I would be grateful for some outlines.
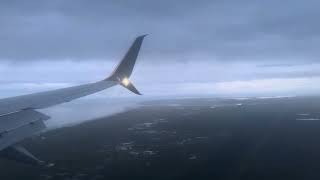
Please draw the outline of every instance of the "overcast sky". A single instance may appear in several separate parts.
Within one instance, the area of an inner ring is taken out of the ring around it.
[[[304,1],[300,0],[205,0],[201,1],[187,0],[180,1],[164,0],[159,1],[143,0],[132,1],[110,0],[51,0],[27,1],[1,0],[0,5],[0,81],[2,85],[0,92],[1,97],[52,89],[103,79],[109,74],[128,48],[135,37],[142,34],[149,34],[145,40],[132,79],[136,86],[146,97],[162,96],[238,96],[303,95],[318,94],[320,87],[320,65],[318,61],[320,44],[319,1],[313,0]],[[116,97],[133,97],[130,93],[120,88],[114,88],[100,95]]]

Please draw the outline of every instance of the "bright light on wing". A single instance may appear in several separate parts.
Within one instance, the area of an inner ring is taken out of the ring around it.
[[[123,78],[121,82],[124,86],[128,86],[130,83],[131,82],[127,79],[129,78]]]

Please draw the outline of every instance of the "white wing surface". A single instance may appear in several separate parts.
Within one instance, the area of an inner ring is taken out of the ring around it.
[[[40,109],[71,101],[78,98],[98,92],[116,85],[121,85],[134,93],[141,95],[140,93],[129,80],[129,78],[132,72],[144,38],[147,35],[143,35],[136,38],[135,40],[117,67],[109,77],[103,80],[96,82],[65,88],[43,92],[19,96],[1,99],[0,100],[0,155],[10,159],[32,164],[43,164],[43,162],[38,159],[25,149],[17,144],[24,139],[39,133],[45,129],[44,120],[51,118],[35,110]]]

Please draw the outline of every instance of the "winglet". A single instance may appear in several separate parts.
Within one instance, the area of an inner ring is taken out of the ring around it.
[[[144,37],[148,35],[143,35],[138,37],[137,37],[125,55],[113,72],[107,79],[110,80],[117,80],[125,78],[129,78],[132,73],[134,66],[140,50]]]
[[[109,77],[104,80],[106,80],[119,82],[122,86],[135,93],[141,95],[141,94],[133,85],[128,79],[131,75],[134,68],[135,63],[139,53],[144,37],[148,35],[147,34],[137,37],[123,58],[113,72]]]

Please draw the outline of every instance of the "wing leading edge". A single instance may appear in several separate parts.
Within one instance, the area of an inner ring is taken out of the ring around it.
[[[30,162],[30,164],[42,164],[44,163],[32,155],[32,154],[22,147],[17,145],[17,143],[24,139],[39,133],[45,129],[44,121],[51,118],[35,110],[45,108],[66,102],[101,91],[116,85],[121,85],[134,93],[141,94],[128,79],[131,75],[145,35],[136,38],[124,57],[117,67],[109,77],[101,81],[65,88],[49,91],[1,99],[0,102],[0,156],[1,156],[23,162]]]

